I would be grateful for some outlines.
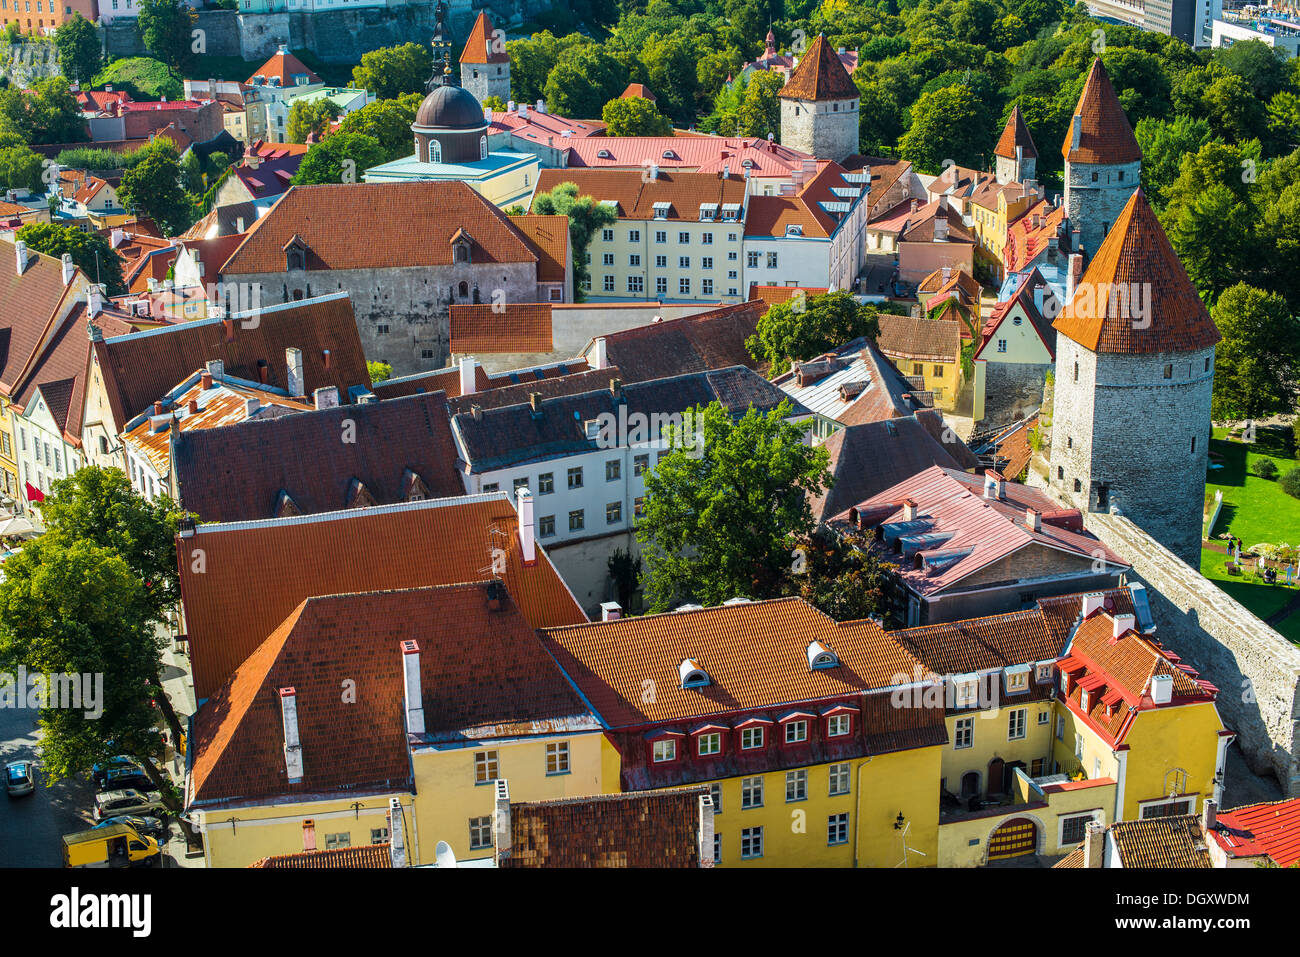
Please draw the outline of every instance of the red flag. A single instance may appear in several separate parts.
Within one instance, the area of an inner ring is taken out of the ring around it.
[[[43,502],[45,495],[40,489],[35,487],[28,482],[25,483],[26,496],[29,502]]]

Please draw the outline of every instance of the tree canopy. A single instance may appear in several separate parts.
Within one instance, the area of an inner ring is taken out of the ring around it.
[[[109,296],[124,295],[127,291],[123,276],[122,261],[105,236],[56,223],[29,223],[18,230],[16,237],[26,242],[31,249],[57,259],[66,253],[91,281],[104,283]],[[0,151],[0,162],[2,164],[4,151]]]
[[[875,338],[879,331],[877,312],[873,306],[859,303],[847,291],[836,291],[806,298],[799,292],[786,301],[772,305],[759,321],[756,333],[747,340],[746,347],[753,357],[770,363],[773,376],[786,371],[793,361],[807,360],[861,337]]]
[[[612,136],[666,136],[672,133],[672,122],[658,111],[654,103],[649,100],[638,96],[611,100],[603,107],[601,118],[607,125],[607,133]]]
[[[568,216],[570,243],[574,265],[574,276],[575,286],[580,294],[584,281],[589,278],[590,272],[586,260],[586,253],[595,230],[615,222],[617,216],[611,208],[599,204],[590,196],[579,196],[577,184],[571,182],[559,183],[548,193],[539,194],[533,199],[532,210],[535,214]]]
[[[347,133],[339,131],[309,148],[292,180],[293,185],[302,185],[349,182],[360,182],[364,171],[385,161],[385,153],[378,140],[371,136],[361,133]]]
[[[374,93],[378,100],[389,100],[413,93],[423,94],[433,69],[433,58],[431,50],[422,43],[409,42],[402,45],[377,49],[363,54],[360,64],[353,69],[353,84]]]

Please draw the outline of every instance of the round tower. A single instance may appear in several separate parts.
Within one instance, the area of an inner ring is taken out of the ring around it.
[[[1084,511],[1114,511],[1125,515],[1194,568],[1199,564],[1215,347],[1221,337],[1141,190],[1133,191],[1053,326],[1058,332],[1049,486],[1057,497]]]
[[[505,48],[504,32],[495,30],[486,12],[480,12],[474,25],[470,32],[460,59],[462,87],[469,91],[481,103],[491,96],[496,96],[506,103],[511,99],[510,60]]]
[[[781,101],[781,144],[809,154],[819,159],[841,161],[859,151],[859,92],[842,63],[823,35],[819,35],[813,42],[778,94]]]
[[[1089,73],[1066,135],[1062,150],[1065,160],[1065,205],[1072,229],[1078,231],[1078,242],[1087,257],[1095,254],[1111,227],[1115,224],[1131,193],[1140,183],[1142,153],[1100,59],[1095,59]]]

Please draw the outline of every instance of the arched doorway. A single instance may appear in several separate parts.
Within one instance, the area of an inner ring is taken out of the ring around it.
[[[961,779],[961,797],[965,799],[979,795],[980,785],[980,779],[979,772],[974,771],[964,773]]]
[[[988,843],[988,862],[1023,856],[1035,853],[1037,846],[1037,826],[1033,820],[1019,817],[1007,820],[997,827],[990,836]]]
[[[996,794],[1003,793],[1004,785],[1004,761],[1000,758],[995,758],[989,762],[986,780],[987,796],[991,797]]]

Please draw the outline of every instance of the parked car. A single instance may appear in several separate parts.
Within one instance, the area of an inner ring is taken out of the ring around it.
[[[110,827],[116,824],[124,824],[134,829],[138,834],[159,839],[166,835],[168,830],[166,822],[159,817],[151,816],[122,815],[105,818],[91,829],[101,829]]]
[[[97,791],[104,791],[134,789],[144,791],[152,790],[155,786],[144,770],[137,765],[131,764],[109,767],[104,774],[102,779],[97,785]]]
[[[128,767],[137,771],[143,771],[130,756],[121,755],[109,759],[106,763],[95,764],[92,769],[92,779],[97,788],[102,784],[109,771]]]
[[[157,792],[143,792],[133,789],[107,791],[96,795],[93,816],[96,822],[115,816],[145,815],[164,812],[165,806]]]
[[[31,794],[35,789],[35,769],[32,762],[25,760],[19,760],[5,765],[5,782],[8,795],[13,797]]]

